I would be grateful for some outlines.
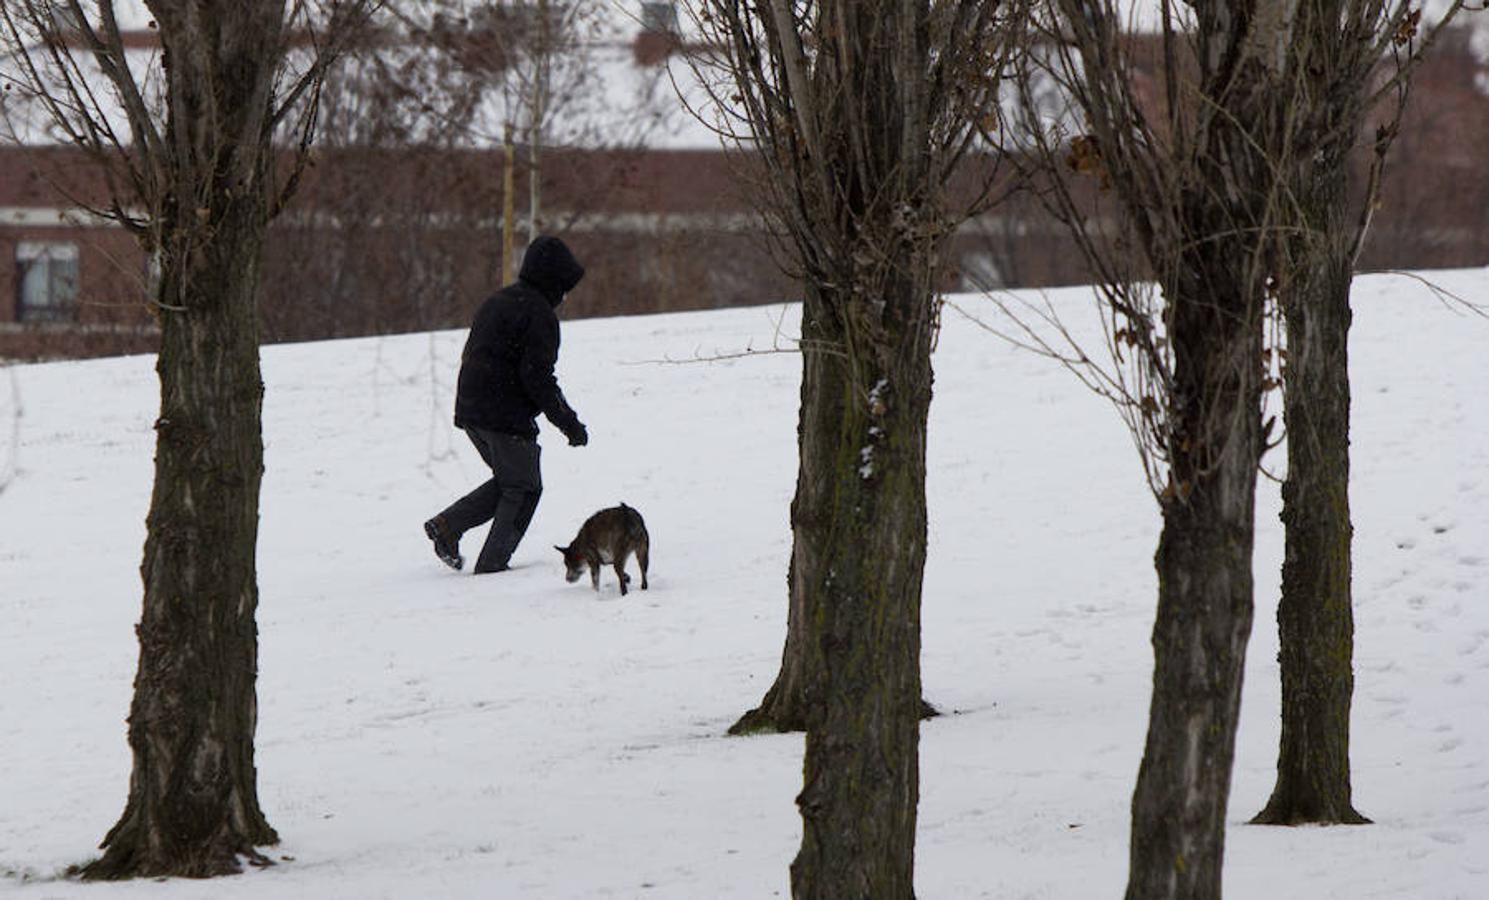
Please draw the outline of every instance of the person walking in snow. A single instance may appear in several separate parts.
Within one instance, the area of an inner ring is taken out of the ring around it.
[[[556,308],[584,275],[584,269],[561,239],[545,235],[537,237],[526,250],[517,281],[488,298],[478,310],[463,352],[456,394],[454,424],[465,431],[493,477],[426,522],[424,528],[438,558],[457,571],[465,565],[458,546],[462,534],[490,520],[491,527],[474,567],[475,574],[504,571],[533,518],[542,491],[537,420],[540,411],[575,447],[587,445],[588,433],[562,392],[553,373],[561,340]]]

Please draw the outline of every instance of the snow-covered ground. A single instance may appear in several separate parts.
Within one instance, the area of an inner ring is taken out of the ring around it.
[[[559,376],[593,436],[580,450],[545,430],[545,499],[509,574],[458,576],[434,559],[419,523],[483,477],[475,454],[448,423],[461,332],[265,348],[267,469],[262,503],[259,785],[282,864],[227,880],[88,886],[57,880],[58,870],[86,859],[123,807],[129,764],[124,727],[137,651],[138,569],[149,490],[157,389],[150,357],[18,367],[0,373],[0,475],[17,466],[0,505],[0,896],[31,898],[756,898],[788,895],[788,866],[799,841],[800,736],[722,737],[727,724],[758,700],[775,675],[784,632],[799,359],[790,353],[684,366],[656,363],[771,346],[779,319],[793,333],[795,309],[767,308],[567,323]],[[925,583],[924,670],[927,696],[950,714],[923,725],[917,881],[921,899],[1117,897],[1125,881],[1129,801],[1146,725],[1157,512],[1118,416],[1049,362],[1012,350],[951,312],[939,347],[930,443],[930,549]],[[1358,282],[1353,344],[1357,639],[1353,761],[1357,805],[1373,827],[1276,829],[1244,825],[1272,788],[1278,697],[1274,623],[1281,539],[1276,484],[1260,486],[1256,616],[1231,804],[1225,880],[1230,898],[1489,898],[1489,322],[1447,308],[1412,278],[1378,275]],[[653,538],[652,590],[620,599],[614,583],[565,585],[557,552],[589,513],[623,499],[644,512]],[[1470,299],[1489,301],[1489,271],[1435,272],[1431,277]],[[1094,320],[1081,290],[1052,295],[1083,330]],[[9,442],[15,396],[22,405],[18,447]]]

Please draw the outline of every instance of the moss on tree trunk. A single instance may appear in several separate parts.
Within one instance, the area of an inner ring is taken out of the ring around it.
[[[1362,824],[1368,821],[1353,808],[1349,756],[1350,713],[1353,693],[1352,536],[1349,496],[1349,438],[1350,396],[1347,343],[1351,317],[1349,298],[1352,270],[1347,169],[1341,157],[1333,167],[1320,165],[1300,191],[1309,215],[1308,232],[1317,239],[1300,242],[1284,302],[1289,352],[1285,376],[1284,413],[1287,431],[1288,476],[1282,490],[1285,545],[1281,594],[1277,613],[1281,678],[1281,730],[1276,785],[1267,805],[1252,821],[1259,824]]]
[[[913,898],[913,865],[918,782],[918,725],[921,713],[919,664],[921,587],[926,551],[925,450],[930,391],[929,347],[923,336],[896,334],[891,326],[874,360],[857,369],[840,354],[814,353],[816,394],[808,399],[818,417],[803,433],[802,479],[811,505],[792,508],[799,546],[810,550],[793,556],[792,588],[806,593],[812,614],[803,634],[818,670],[820,701],[808,707],[804,787],[797,801],[803,818],[803,842],[791,869],[794,898]],[[890,305],[902,309],[916,306],[912,301]],[[822,320],[812,330],[832,331]]]

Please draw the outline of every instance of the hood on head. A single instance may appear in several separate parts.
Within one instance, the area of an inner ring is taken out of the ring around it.
[[[541,235],[534,239],[525,252],[519,275],[519,279],[538,288],[555,308],[562,301],[564,294],[572,290],[581,281],[585,270],[562,240],[548,235]]]

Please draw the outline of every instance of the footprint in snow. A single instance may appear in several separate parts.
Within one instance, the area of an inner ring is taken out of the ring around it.
[[[1458,845],[1464,843],[1466,839],[1462,833],[1450,831],[1438,831],[1429,833],[1429,837],[1433,840],[1440,843],[1454,845]]]
[[[1458,652],[1460,656],[1469,656],[1478,652],[1481,647],[1489,640],[1489,632],[1481,631],[1474,635],[1467,641],[1460,645]]]

